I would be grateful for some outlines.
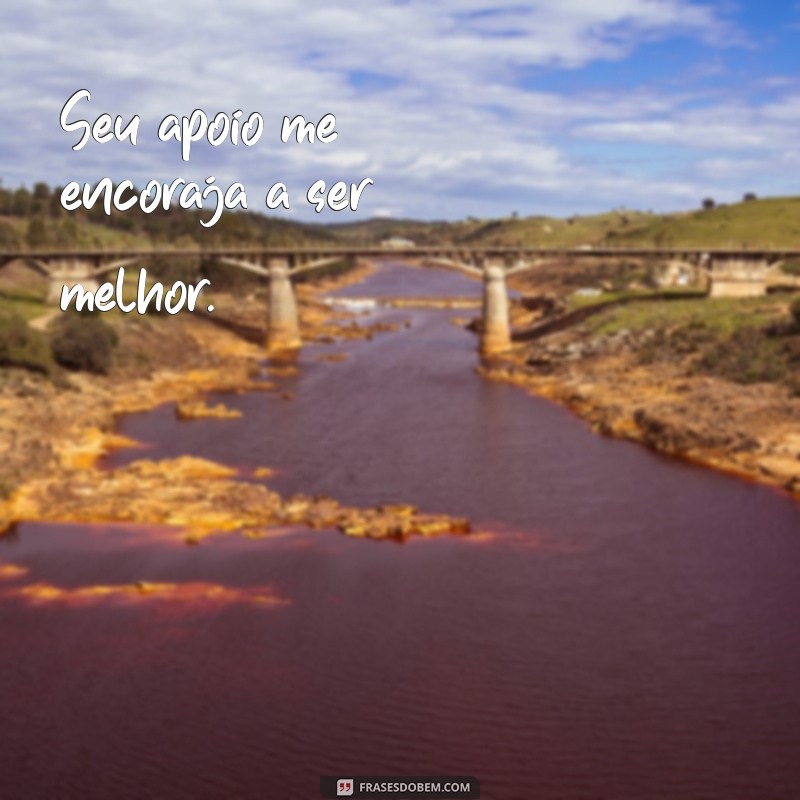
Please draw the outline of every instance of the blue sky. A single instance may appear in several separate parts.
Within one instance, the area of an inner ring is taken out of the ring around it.
[[[748,190],[763,195],[797,193],[800,158],[800,5],[793,1],[707,3],[690,0],[524,0],[490,3],[473,0],[273,0],[143,0],[105,3],[40,0],[5,0],[0,88],[0,173],[5,185],[130,178],[142,187],[149,178],[199,180],[213,174],[219,183],[245,182],[251,209],[262,210],[265,191],[275,181],[286,182],[292,197],[291,219],[315,218],[303,195],[314,179],[357,181],[373,177],[357,215],[434,218],[497,217],[511,213],[568,215],[620,207],[665,210],[695,207],[704,196],[732,202]],[[258,111],[265,117],[265,134],[255,148],[195,146],[190,164],[183,164],[173,143],[158,143],[154,131],[166,113],[187,114],[197,106],[208,112]],[[86,118],[105,112],[142,116],[139,146],[91,143],[77,154],[69,148],[75,139],[61,130],[57,118],[66,99],[80,87],[93,92]],[[300,114],[316,119],[334,112],[340,137],[330,145],[283,145],[278,138],[282,116]],[[327,221],[346,221],[349,211],[327,215]]]

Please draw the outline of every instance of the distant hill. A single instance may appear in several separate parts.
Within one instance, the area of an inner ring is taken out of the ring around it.
[[[60,205],[60,187],[50,188],[45,182],[34,184],[33,190],[22,187],[13,190],[0,187],[0,249],[36,249],[82,247],[91,248],[138,247],[146,249],[149,245],[173,244],[185,247],[193,245],[285,246],[330,242],[334,237],[324,226],[304,224],[252,212],[224,213],[214,226],[204,229],[199,220],[207,220],[211,212],[176,208],[145,214],[136,206],[125,212],[113,212],[106,216],[99,202],[93,209],[67,212]]]
[[[455,222],[379,219],[326,226],[338,238],[350,241],[364,241],[379,242],[391,237],[407,238],[418,244],[451,244],[512,246],[573,247],[583,244],[599,244],[611,231],[623,232],[656,219],[653,215],[637,212],[619,211],[599,215],[577,216],[567,219],[540,216],[521,218],[480,219],[472,218]]]
[[[393,237],[405,238],[422,245],[451,241],[454,235],[453,231],[462,223],[435,221],[431,222],[409,219],[375,218],[355,222],[328,224],[324,228],[336,238],[349,243],[378,243]]]
[[[341,242],[373,245],[393,237],[408,239],[420,245],[447,244],[474,246],[510,246],[553,247],[608,246],[800,248],[800,197],[769,198],[668,215],[621,210],[594,215],[577,215],[567,219],[543,216],[468,219],[454,222],[379,218],[345,223],[323,224],[300,223],[252,212],[224,213],[216,225],[205,230],[198,222],[209,213],[175,208],[146,215],[137,208],[106,216],[99,206],[89,211],[66,213],[59,204],[60,190],[39,182],[30,190],[23,187],[14,190],[0,187],[0,248],[95,247],[142,247],[169,244],[185,247],[194,245],[289,246]]]
[[[608,243],[617,246],[653,245],[657,246],[716,247],[784,248],[800,249],[800,197],[785,197],[755,200],[686,213],[653,217],[646,222],[627,231],[609,231],[605,238]]]
[[[616,211],[597,215],[575,216],[566,219],[541,216],[521,218],[507,218],[485,223],[471,231],[466,231],[462,239],[465,243],[503,246],[525,245],[529,246],[574,248],[583,245],[600,245],[611,233],[622,233],[651,221],[654,216],[640,212]]]
[[[419,244],[441,243],[491,246],[576,247],[581,245],[631,247],[647,246],[662,247],[800,248],[800,196],[754,200],[693,211],[659,214],[623,210],[594,215],[576,216],[566,219],[541,216],[487,220],[470,219],[460,222],[422,222],[410,220],[372,220],[328,227],[335,236],[349,240],[378,241],[394,236],[408,238]]]

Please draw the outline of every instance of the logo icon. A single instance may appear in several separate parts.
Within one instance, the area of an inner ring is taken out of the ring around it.
[[[354,783],[353,779],[337,779],[337,797],[346,796],[352,796],[354,791]]]

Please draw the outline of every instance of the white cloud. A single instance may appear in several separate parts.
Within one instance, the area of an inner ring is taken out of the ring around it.
[[[54,182],[111,177],[200,179],[213,173],[219,182],[246,181],[253,208],[259,205],[268,184],[285,180],[300,198],[315,177],[357,181],[368,175],[376,180],[361,204],[366,215],[383,208],[407,215],[431,216],[572,210],[638,203],[648,206],[692,201],[711,172],[705,167],[692,174],[632,174],[599,157],[578,159],[569,149],[581,141],[679,146],[710,151],[699,155],[711,159],[719,149],[783,148],[798,114],[797,100],[783,99],[759,111],[729,103],[701,111],[685,111],[686,88],[669,95],[652,91],[558,93],[532,90],[519,84],[520,70],[581,67],[602,60],[621,60],[645,42],[680,34],[692,36],[701,46],[743,43],[743,36],[708,4],[683,0],[542,0],[488,4],[485,0],[329,0],[325,2],[234,0],[223,4],[209,0],[115,0],[107,4],[31,0],[6,7],[0,95],[3,173],[6,183],[44,178]],[[261,143],[252,149],[195,147],[191,165],[181,164],[175,143],[158,144],[153,131],[165,113],[188,113],[198,105],[207,111],[260,110],[268,125]],[[92,144],[75,154],[57,122],[61,105],[74,90],[85,87],[93,91],[92,111],[142,115],[141,145]],[[336,113],[339,138],[332,145],[281,145],[277,137],[282,115],[301,113],[314,120],[327,112]]]

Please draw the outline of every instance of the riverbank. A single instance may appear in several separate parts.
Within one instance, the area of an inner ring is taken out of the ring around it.
[[[198,399],[208,392],[236,392],[270,388],[267,383],[257,380],[265,354],[263,349],[199,315],[132,317],[107,313],[102,319],[112,326],[118,338],[112,363],[106,374],[60,371],[50,376],[15,367],[0,370],[0,445],[8,455],[0,466],[0,493],[6,496],[31,477],[62,469],[89,467],[109,449],[120,444],[113,432],[116,420],[124,414],[149,410],[167,402],[183,403]],[[300,305],[304,335],[309,338],[328,335],[331,326],[344,325],[351,315],[334,313],[307,297]],[[239,298],[220,296],[215,299],[220,308],[219,317],[235,316],[265,334],[263,304],[257,297]],[[342,327],[342,335],[356,335],[352,327]],[[348,277],[358,281],[363,271]]]
[[[289,402],[293,396],[281,389],[280,378],[297,370],[291,359],[266,362],[264,349],[225,326],[251,331],[254,343],[264,339],[264,297],[215,296],[220,315],[214,320],[201,315],[109,317],[120,339],[109,374],[61,373],[55,378],[16,369],[0,370],[0,446],[8,454],[0,466],[0,531],[22,521],[135,523],[172,527],[176,538],[195,545],[214,532],[237,531],[250,538],[264,537],[267,528],[285,525],[334,528],[354,537],[393,538],[469,531],[467,520],[424,514],[405,504],[357,510],[325,497],[282,497],[267,487],[271,464],[242,475],[209,460],[181,458],[154,462],[145,458],[111,473],[100,469],[101,458],[116,448],[138,446],[115,434],[119,417],[173,402],[178,420],[239,418],[240,412],[204,402],[208,392],[273,392]],[[627,309],[622,320],[605,317],[518,347],[508,358],[479,368],[489,378],[513,383],[571,408],[601,434],[636,441],[656,451],[769,484],[800,496],[800,398],[778,382],[743,385],[688,369],[697,352],[680,327],[662,341],[658,305],[649,304],[644,318]],[[298,287],[302,334],[306,343],[368,338],[398,326],[377,320],[367,324],[319,299],[322,293],[363,280],[374,268],[366,263],[346,274]],[[708,328],[689,327],[692,337],[710,341]],[[317,360],[340,361],[344,353],[319,354]],[[709,325],[711,307],[697,305]]]
[[[687,460],[748,479],[776,486],[800,498],[800,396],[795,390],[797,334],[788,325],[788,303],[777,298],[710,306],[704,301],[640,304],[639,308],[609,310],[589,322],[517,347],[508,359],[479,368],[487,378],[513,383],[570,408],[600,434],[635,441],[663,454]],[[721,376],[729,373],[744,377],[741,382]]]
[[[105,523],[128,522],[171,527],[176,538],[194,545],[213,533],[237,531],[251,539],[266,536],[266,528],[289,525],[336,529],[353,537],[387,538],[469,532],[467,520],[426,514],[404,504],[362,509],[344,507],[331,498],[297,496],[283,498],[264,484],[271,471],[267,465],[247,475],[203,459],[179,458],[154,462],[145,458],[111,472],[100,469],[99,461],[115,448],[139,446],[115,434],[117,422],[122,415],[150,410],[173,402],[178,420],[212,417],[223,420],[240,416],[223,405],[208,406],[203,399],[208,393],[281,392],[277,380],[295,370],[291,355],[265,363],[265,350],[201,315],[186,315],[109,318],[120,340],[109,374],[61,373],[54,377],[13,368],[0,370],[0,449],[9,454],[0,467],[0,534],[22,521]],[[392,327],[384,323],[356,324],[355,314],[334,310],[317,299],[318,294],[364,279],[373,267],[364,265],[342,275],[299,287],[298,300],[304,341],[329,342],[371,337]],[[237,323],[251,330],[263,329],[263,298],[218,297],[219,317],[235,315]]]

